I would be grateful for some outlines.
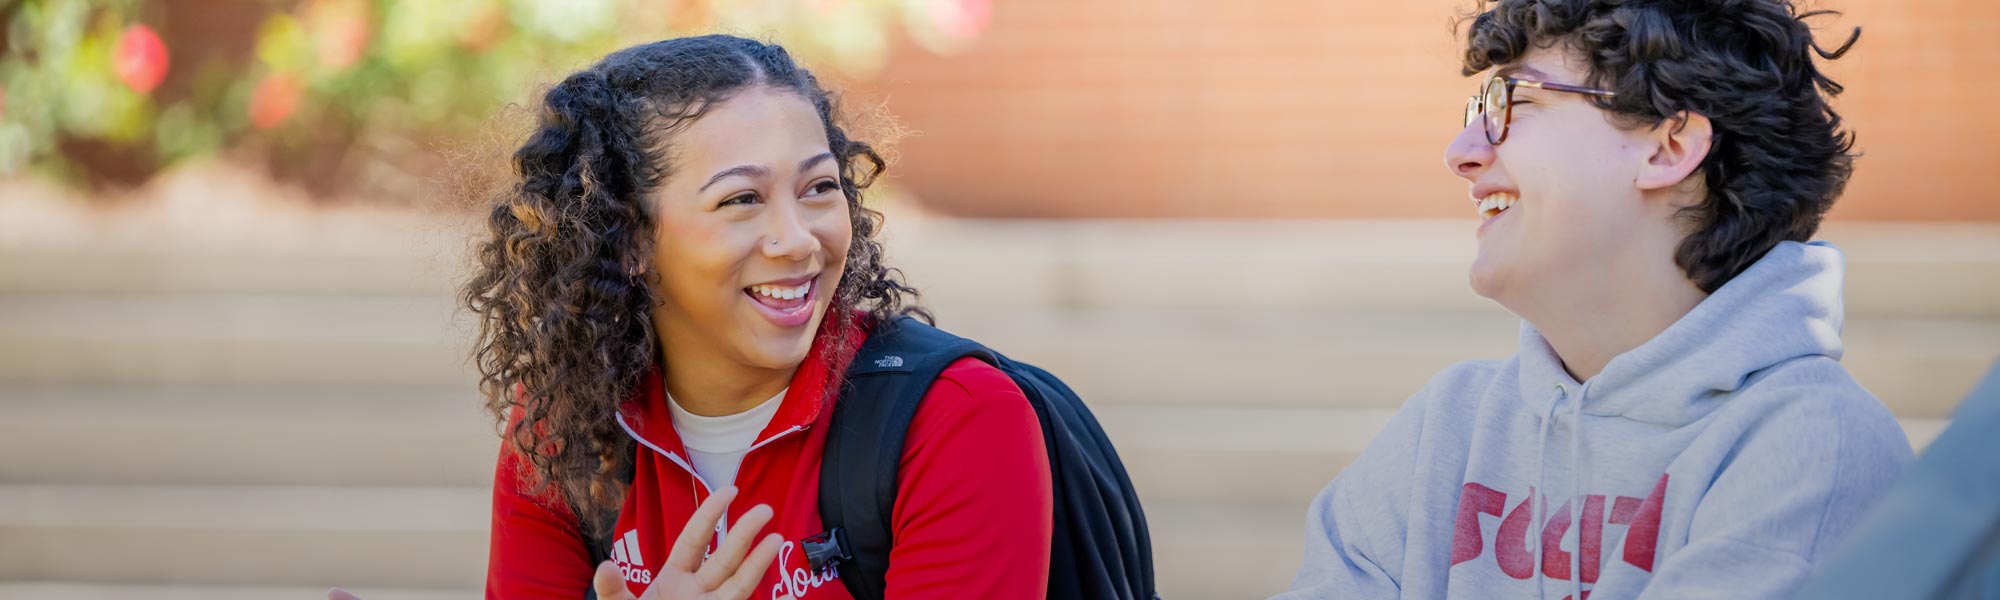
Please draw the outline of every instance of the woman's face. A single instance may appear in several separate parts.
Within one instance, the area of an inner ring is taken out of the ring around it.
[[[823,124],[812,104],[794,92],[759,86],[738,91],[671,135],[667,152],[674,167],[655,193],[656,251],[649,273],[663,305],[655,309],[654,321],[664,341],[677,351],[695,351],[757,369],[791,369],[803,361],[834,296],[852,239],[849,210]]]

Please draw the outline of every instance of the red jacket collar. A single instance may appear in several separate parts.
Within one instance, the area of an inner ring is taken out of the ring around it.
[[[807,356],[795,373],[775,415],[758,437],[758,445],[790,430],[803,430],[819,420],[824,409],[831,404],[839,375],[844,373],[847,365],[868,335],[862,314],[856,314],[843,324],[828,318],[815,336]],[[640,441],[663,452],[684,457],[686,452],[678,432],[673,426],[660,363],[656,361],[643,378],[632,399],[621,405],[620,416],[628,431]]]

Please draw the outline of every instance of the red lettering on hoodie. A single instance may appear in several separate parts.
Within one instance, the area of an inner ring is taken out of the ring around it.
[[[1570,579],[1570,569],[1571,553],[1561,549],[1561,541],[1569,530],[1571,505],[1566,502],[1551,515],[1547,519],[1542,529],[1542,569],[1545,576],[1552,579],[1566,580]]]
[[[1481,526],[1480,515],[1504,516],[1493,542],[1495,567],[1511,578],[1526,579],[1535,575],[1536,552],[1527,537],[1534,528],[1532,500],[1537,492],[1534,487],[1507,511],[1508,494],[1474,481],[1463,484],[1456,515],[1451,566],[1456,566],[1485,556],[1487,547]],[[1604,530],[1606,524],[1627,526],[1621,556],[1624,562],[1651,573],[1654,563],[1668,478],[1664,473],[1645,499],[1597,494],[1585,495],[1578,524],[1580,528],[1577,550],[1581,553],[1580,576],[1583,583],[1596,583],[1602,571]],[[1569,581],[1571,552],[1563,549],[1561,542],[1569,532],[1573,504],[1567,501],[1544,518],[1540,525],[1540,567],[1545,578]],[[1607,499],[1612,507],[1607,515]]]
[[[1484,540],[1478,516],[1483,513],[1499,517],[1503,515],[1507,494],[1477,483],[1469,482],[1464,484],[1458,508],[1453,544],[1453,556],[1451,564],[1455,565],[1475,559],[1484,552]]]
[[[1533,519],[1533,499],[1536,493],[1535,488],[1530,487],[1526,498],[1512,510],[1502,523],[1496,537],[1496,557],[1500,570],[1510,577],[1517,579],[1526,579],[1532,576],[1535,568],[1533,550],[1526,546],[1527,534]]]
[[[1605,497],[1604,495],[1589,495],[1586,500],[1581,518],[1582,526],[1579,544],[1582,556],[1581,565],[1581,575],[1583,583],[1595,583],[1598,579],[1602,557],[1601,553]]]
[[[1628,530],[1624,547],[1624,561],[1647,572],[1652,571],[1668,477],[1663,474],[1654,488],[1640,507],[1637,515]]]

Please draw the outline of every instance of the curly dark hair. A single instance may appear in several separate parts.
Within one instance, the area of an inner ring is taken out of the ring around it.
[[[1588,65],[1588,85],[1617,92],[1615,97],[1591,99],[1626,127],[1657,126],[1687,110],[1710,118],[1714,133],[1712,148],[1701,165],[1707,197],[1682,212],[1694,231],[1677,247],[1675,262],[1701,290],[1712,293],[1758,260],[1782,240],[1808,241],[1848,182],[1854,158],[1852,132],[1841,129],[1841,118],[1827,103],[1844,88],[1819,70],[1812,56],[1838,60],[1860,36],[1858,27],[1838,49],[1823,50],[1804,20],[1833,11],[1800,12],[1789,0],[1482,0],[1467,32],[1462,72],[1468,76],[1523,58],[1532,48],[1562,48]]]
[[[780,46],[737,37],[715,35],[662,41],[620,50],[547,90],[532,133],[512,157],[515,181],[490,202],[486,236],[475,246],[476,272],[462,289],[461,302],[481,320],[473,355],[488,410],[504,425],[519,411],[519,420],[501,430],[508,445],[526,458],[523,475],[537,494],[558,490],[578,513],[579,530],[588,537],[607,531],[625,492],[619,471],[629,467],[634,445],[613,420],[620,404],[630,398],[658,356],[650,310],[660,302],[639,267],[650,263],[655,230],[646,197],[672,172],[671,134],[735,92],[759,86],[794,92],[812,103],[821,118],[851,216],[853,239],[827,318],[837,345],[862,329],[917,310],[903,305],[917,293],[882,263],[882,246],[875,238],[883,215],[862,205],[862,193],[885,168],[884,159],[868,144],[851,138],[837,122],[836,100]],[[840,316],[864,313],[861,324]]]

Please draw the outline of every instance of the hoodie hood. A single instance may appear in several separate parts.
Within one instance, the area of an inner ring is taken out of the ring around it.
[[[1837,361],[1842,355],[1843,288],[1844,258],[1836,247],[1824,242],[1781,242],[1750,268],[1738,275],[1653,339],[1612,359],[1601,373],[1591,379],[1581,413],[1596,416],[1615,416],[1666,426],[1684,425],[1710,413],[1758,372],[1790,360],[1820,355]],[[1520,393],[1540,412],[1547,412],[1560,384],[1574,394],[1584,386],[1569,376],[1548,341],[1533,326],[1523,322],[1520,345]]]

